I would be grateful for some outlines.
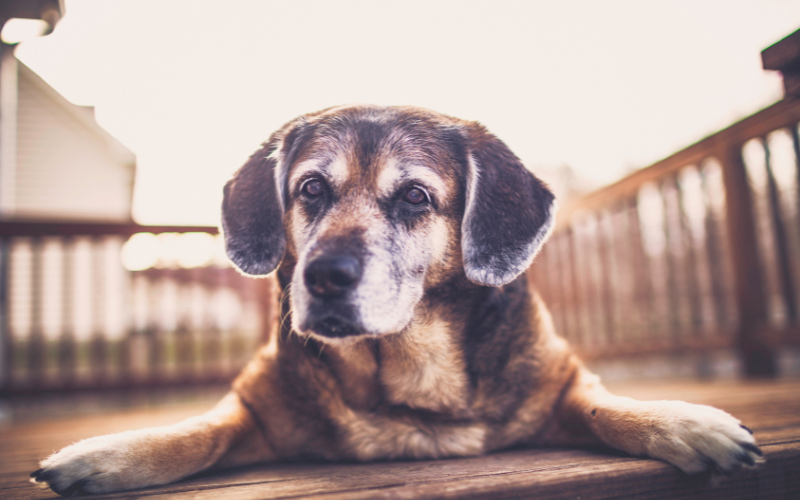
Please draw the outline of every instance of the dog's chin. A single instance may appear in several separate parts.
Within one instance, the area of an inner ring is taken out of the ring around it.
[[[352,322],[336,316],[328,316],[321,319],[303,322],[297,330],[302,336],[310,336],[324,343],[335,344],[343,344],[356,342],[364,338],[373,337],[380,337],[391,333],[385,332],[377,332],[367,328],[357,322]]]
[[[326,318],[315,321],[303,328],[304,332],[324,340],[325,339],[338,340],[368,335],[371,335],[358,325],[354,323],[335,317],[326,317]]]

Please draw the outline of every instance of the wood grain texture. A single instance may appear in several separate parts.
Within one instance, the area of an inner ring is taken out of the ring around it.
[[[757,468],[710,485],[708,476],[689,477],[663,462],[634,458],[604,450],[531,449],[509,451],[476,458],[429,461],[352,464],[307,463],[266,465],[199,475],[172,485],[95,497],[118,499],[277,499],[300,498],[325,499],[500,499],[504,498],[571,499],[641,498],[648,499],[800,499],[800,381],[772,382],[667,383],[653,382],[610,384],[615,393],[645,399],[678,399],[717,406],[733,414],[754,430],[768,461]],[[0,430],[0,498],[12,500],[55,498],[51,491],[38,489],[27,482],[27,474],[35,468],[37,459],[68,443],[93,435],[174,422],[203,411],[199,404],[162,409],[135,410],[105,415],[14,424]]]

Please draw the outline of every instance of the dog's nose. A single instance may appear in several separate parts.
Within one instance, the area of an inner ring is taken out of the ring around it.
[[[359,280],[361,276],[361,266],[355,257],[348,255],[332,255],[320,257],[314,260],[307,266],[304,275],[306,286],[315,297],[326,298],[340,296],[353,287]]]

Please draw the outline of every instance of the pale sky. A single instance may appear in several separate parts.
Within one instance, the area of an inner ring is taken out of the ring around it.
[[[597,184],[609,183],[634,168],[643,167],[781,98],[780,76],[762,71],[759,51],[800,27],[800,1],[793,0],[459,1],[334,1],[66,0],[66,15],[52,35],[19,44],[17,56],[74,104],[95,105],[98,122],[137,155],[138,167],[133,216],[143,224],[218,224],[222,185],[272,131],[299,114],[346,103],[411,104],[482,122],[507,143],[533,170],[567,164]]]

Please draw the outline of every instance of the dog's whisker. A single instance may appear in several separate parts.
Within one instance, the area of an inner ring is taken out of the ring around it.
[[[279,331],[283,331],[283,329],[286,324],[287,319],[291,316],[291,311],[287,308],[284,314],[280,315],[283,310],[286,303],[289,299],[291,291],[291,285],[289,283],[283,291],[280,296],[279,305]],[[280,335],[279,338],[280,341]]]
[[[280,316],[278,324],[278,331],[283,331],[284,326],[286,326],[286,320],[288,320],[291,315],[291,311],[287,308],[285,313],[281,314],[281,311],[283,311],[287,300],[289,300],[289,289],[291,285],[288,285],[281,296],[279,303],[279,309],[278,309]]]

